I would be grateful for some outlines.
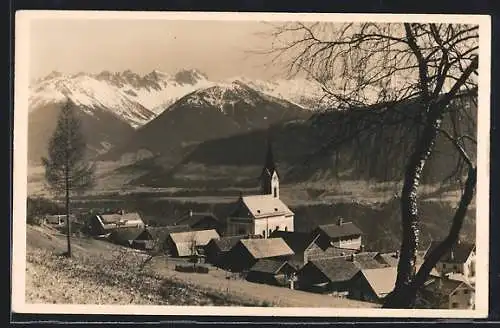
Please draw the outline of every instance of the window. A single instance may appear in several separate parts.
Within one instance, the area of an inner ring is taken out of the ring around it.
[[[468,295],[469,294],[469,290],[468,289],[464,289],[463,292],[464,295]]]
[[[269,229],[268,234],[271,235],[272,231],[273,230]]]
[[[459,303],[457,302],[453,302],[452,304],[452,308],[458,308],[459,307]]]
[[[284,230],[287,231],[288,231],[288,227],[286,225]]]
[[[279,230],[279,226],[276,226],[275,229],[275,231],[278,231]]]
[[[277,197],[277,189],[278,188],[274,187],[274,197]]]
[[[265,237],[266,237],[266,233],[265,232],[267,231],[263,230],[262,232],[262,236]]]

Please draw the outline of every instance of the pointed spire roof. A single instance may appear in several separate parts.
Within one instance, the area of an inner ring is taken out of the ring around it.
[[[272,149],[272,144],[271,135],[269,131],[267,141],[267,150],[265,162],[263,170],[261,175],[267,174],[271,176],[275,171],[277,175],[278,174],[276,165],[274,159],[274,157]]]

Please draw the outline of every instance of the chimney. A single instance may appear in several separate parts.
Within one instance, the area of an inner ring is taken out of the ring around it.
[[[337,225],[341,226],[344,222],[343,223],[343,219],[341,216],[339,219],[338,217]]]

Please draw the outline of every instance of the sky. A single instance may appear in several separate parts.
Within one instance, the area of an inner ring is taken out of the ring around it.
[[[162,20],[70,19],[66,18],[62,19],[33,19],[30,24],[30,80],[40,78],[54,71],[72,74],[80,72],[97,73],[106,70],[114,72],[129,69],[140,74],[145,74],[155,69],[169,73],[174,73],[181,69],[196,68],[207,74],[209,78],[214,80],[240,76],[265,79],[281,75],[281,67],[269,66],[270,60],[268,55],[249,53],[253,50],[270,49],[272,38],[265,36],[270,27],[266,24],[256,21],[188,21]]]

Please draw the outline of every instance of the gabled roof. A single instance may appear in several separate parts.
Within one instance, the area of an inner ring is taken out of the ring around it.
[[[287,205],[282,202],[279,198],[274,197],[271,195],[253,195],[251,196],[242,196],[241,200],[248,209],[251,215],[255,218],[261,218],[273,216],[286,215],[293,215],[293,212],[289,209]]]
[[[190,226],[184,225],[173,225],[171,226],[149,227],[146,228],[146,232],[147,230],[151,235],[153,239],[162,240],[166,239],[170,233],[177,232],[186,232],[191,230]]]
[[[465,263],[469,257],[471,253],[475,250],[475,244],[466,242],[460,242],[454,244],[450,250],[449,249],[439,261],[445,262],[454,263]],[[440,243],[439,241],[433,241],[430,245],[423,258],[427,258],[430,254]]]
[[[202,220],[207,218],[219,223],[219,219],[212,213],[206,212],[195,212],[186,215],[180,219],[176,222],[176,225],[180,224],[185,225],[192,227],[198,223]]]
[[[303,232],[289,231],[282,231],[278,230],[271,233],[271,237],[282,238],[295,253],[301,253],[305,251],[314,241],[318,236],[313,237],[310,233]]]
[[[376,295],[380,298],[384,297],[394,289],[397,275],[397,267],[388,267],[368,269],[362,269],[361,272],[372,289]]]
[[[251,267],[249,271],[273,274],[277,274],[284,266],[288,265],[292,268],[294,267],[290,266],[286,260],[270,259],[260,259]]]
[[[118,228],[113,230],[110,235],[109,238],[113,241],[119,243],[130,243],[138,237],[144,230],[144,228],[128,227],[121,227],[123,228]]]
[[[392,267],[398,267],[399,257],[397,253],[398,252],[391,252],[389,253],[379,253],[377,254],[377,258],[383,263],[384,263]]]
[[[231,236],[223,237],[219,239],[213,239],[211,242],[215,244],[220,251],[226,252],[230,250],[233,247],[242,239],[247,238],[247,236]]]
[[[333,247],[328,247],[327,249],[323,250],[320,248],[315,249],[314,251],[310,251],[308,254],[308,258],[311,259],[322,259],[326,258],[343,257],[353,254],[357,252],[357,250],[341,248],[339,247],[335,247],[331,246]]]
[[[253,258],[257,259],[274,257],[283,256],[294,255],[293,251],[286,243],[282,238],[270,238],[266,239],[243,239],[239,241],[247,250],[251,254]]]
[[[105,214],[97,215],[102,223],[105,225],[108,224],[117,224],[121,223],[126,225],[128,223],[143,223],[141,216],[138,213],[134,212],[129,212],[131,213],[117,214],[116,213],[110,214]]]
[[[459,288],[466,288],[470,290],[475,290],[471,285],[466,283],[462,281],[449,279],[440,277],[434,277],[423,287],[424,291],[431,293],[434,295],[444,295],[448,296],[452,293]]]
[[[339,223],[323,225],[318,226],[317,230],[321,231],[329,237],[333,239],[343,237],[362,235],[363,233],[354,223],[350,222],[341,222]]]
[[[354,262],[351,256],[331,258],[327,259],[315,259],[309,261],[308,265],[313,265],[319,269],[331,282],[340,282],[349,280],[355,276],[359,271],[363,269],[380,268],[385,266],[375,260],[374,257],[376,253],[362,253],[354,255]]]
[[[208,230],[189,231],[185,232],[174,232],[170,233],[170,237],[175,244],[182,243],[190,243],[194,242],[198,245],[205,245],[212,239],[219,239],[220,237],[218,233],[213,229]]]

